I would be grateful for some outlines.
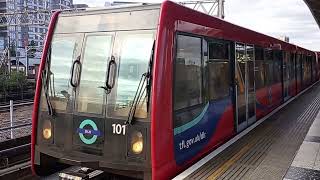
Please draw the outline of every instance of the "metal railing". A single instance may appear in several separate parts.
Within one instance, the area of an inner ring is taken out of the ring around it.
[[[6,123],[11,125],[5,127],[1,127],[0,125],[0,133],[6,132],[9,131],[10,133],[10,139],[13,139],[14,137],[14,130],[16,129],[25,127],[30,126],[32,125],[31,120],[31,118],[27,118],[22,121],[15,121],[14,114],[14,107],[27,105],[31,105],[34,103],[32,102],[23,102],[18,104],[14,104],[12,100],[10,100],[10,104],[9,105],[1,106],[0,105],[0,109],[7,108],[9,108],[9,113],[10,111],[9,118],[9,122]],[[4,124],[6,124],[2,122],[2,126]],[[19,124],[13,124],[16,123],[19,122]]]
[[[33,99],[29,99],[31,100],[25,100],[21,101],[23,100],[14,101],[18,103],[14,104],[13,103],[12,101],[12,110],[15,107],[21,106],[32,105],[33,103]],[[2,112],[9,111],[11,108],[11,102],[10,100],[8,105],[8,103],[4,104],[0,104],[0,113]]]

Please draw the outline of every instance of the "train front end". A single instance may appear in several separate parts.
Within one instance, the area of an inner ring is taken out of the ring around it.
[[[150,124],[151,75],[153,58],[153,52],[160,9],[159,5],[146,6],[86,11],[74,13],[67,12],[57,13],[53,16],[47,37],[39,71],[33,117],[32,148],[32,164],[34,172],[39,175],[46,175],[57,171],[69,165],[74,165],[103,170],[122,175],[144,178],[151,177]]]

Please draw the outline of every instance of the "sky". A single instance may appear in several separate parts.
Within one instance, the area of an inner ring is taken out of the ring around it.
[[[275,1],[265,0],[225,0],[225,20],[236,24],[276,38],[284,36],[288,36],[290,39],[290,43],[298,45],[311,50],[320,51],[320,29],[314,19],[309,9],[303,0],[279,0]],[[83,3],[87,4],[91,7],[99,7],[104,6],[104,3],[108,0],[74,0],[74,3]],[[163,0],[123,0],[126,1],[133,1],[159,3]]]

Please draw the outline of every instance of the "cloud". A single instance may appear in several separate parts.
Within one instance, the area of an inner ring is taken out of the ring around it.
[[[256,0],[254,4],[251,0],[234,0],[230,1],[226,1],[225,6],[226,20],[244,27],[269,35],[274,37],[285,36],[283,35],[289,36],[290,42],[312,50],[320,50],[320,30],[306,4],[301,0],[283,0],[275,2],[267,0]]]

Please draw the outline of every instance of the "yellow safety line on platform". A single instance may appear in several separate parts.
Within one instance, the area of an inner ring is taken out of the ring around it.
[[[221,176],[224,173],[238,160],[250,149],[256,144],[257,140],[258,139],[256,139],[242,148],[239,152],[232,156],[232,158],[227,161],[222,165],[212,174],[206,179],[210,180],[214,180]]]

